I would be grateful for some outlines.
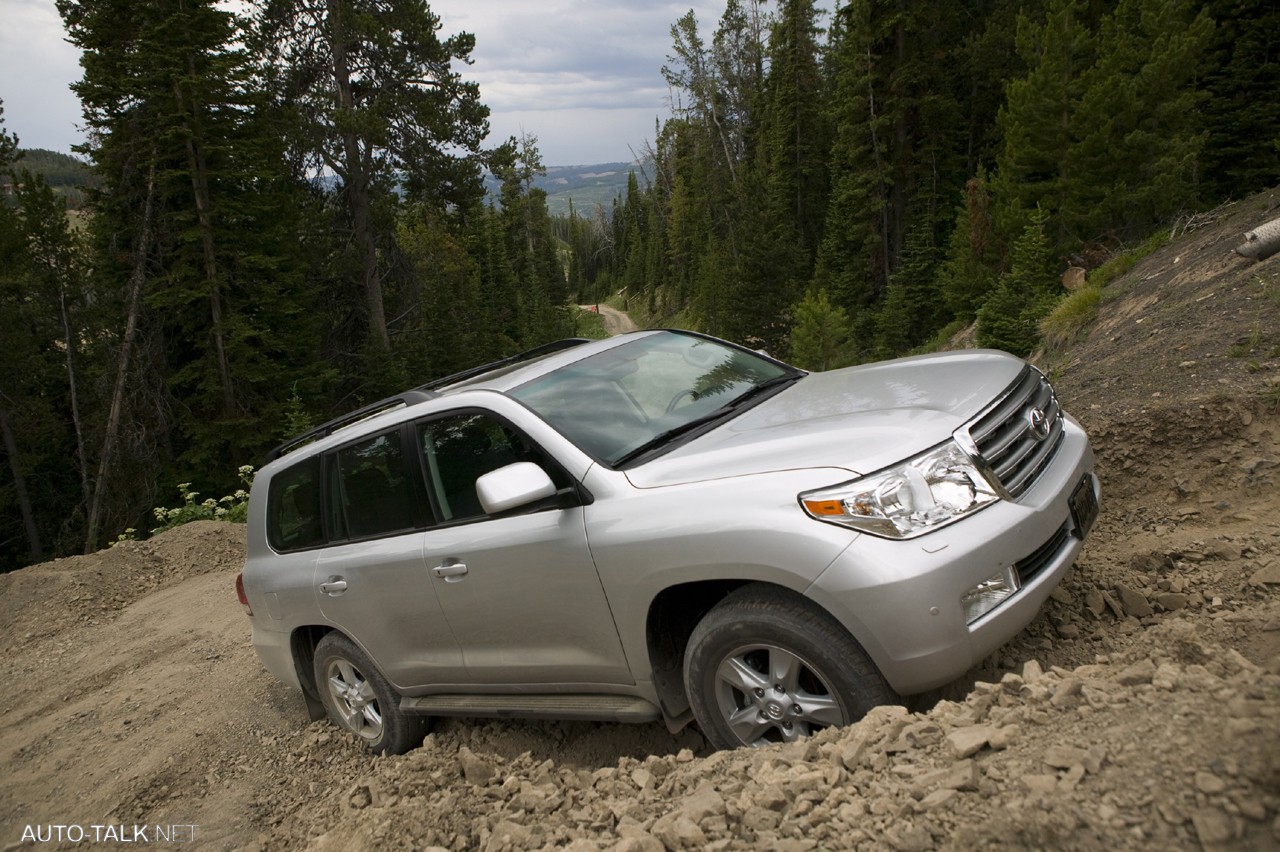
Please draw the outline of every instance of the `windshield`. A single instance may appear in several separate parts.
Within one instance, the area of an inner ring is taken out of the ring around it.
[[[768,383],[801,373],[767,358],[705,338],[670,331],[641,338],[584,359],[515,388],[510,394],[531,408],[589,454],[613,466],[639,449],[660,444],[663,436],[688,434],[695,422],[711,422],[719,411],[728,417],[736,403]]]

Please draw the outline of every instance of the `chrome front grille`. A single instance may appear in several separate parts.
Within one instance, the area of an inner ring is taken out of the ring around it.
[[[1028,366],[1006,395],[970,424],[967,430],[979,462],[994,481],[1010,498],[1016,499],[1031,487],[1050,462],[1060,445],[1064,434],[1062,411],[1047,379],[1037,370]]]

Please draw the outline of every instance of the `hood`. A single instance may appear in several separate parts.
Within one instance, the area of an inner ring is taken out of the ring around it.
[[[992,350],[971,350],[914,357],[807,375],[779,393],[707,433],[654,460],[625,472],[634,486],[646,488],[792,469],[824,467],[844,469],[852,476],[874,472],[945,441],[959,428],[1009,389],[1026,365],[1020,358]]]

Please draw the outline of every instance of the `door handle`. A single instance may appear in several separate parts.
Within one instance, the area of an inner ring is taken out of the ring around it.
[[[319,585],[319,590],[324,593],[330,596],[337,596],[343,593],[347,590],[348,586],[347,582],[343,579],[339,577],[330,577],[328,581],[324,582]]]
[[[468,574],[468,569],[465,563],[459,562],[447,562],[432,569],[433,573],[438,577],[444,578],[446,582],[457,582],[461,580],[463,575]]]

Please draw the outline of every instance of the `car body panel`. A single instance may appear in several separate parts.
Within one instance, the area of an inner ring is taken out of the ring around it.
[[[1005,353],[979,349],[954,356],[924,356],[806,376],[765,401],[688,444],[627,473],[632,483],[641,488],[795,468],[838,465],[851,475],[870,473],[949,439],[955,430],[983,409],[1015,380],[1025,363]]]
[[[844,625],[893,688],[905,695],[955,679],[1028,624],[1081,550],[1083,533],[1075,528],[1068,497],[1081,481],[1099,493],[1088,438],[1069,416],[1052,459],[1030,487],[909,539],[888,538],[810,516],[799,495],[879,472],[960,435],[1012,388],[1027,368],[1020,358],[985,350],[912,358],[820,374],[792,371],[758,399],[635,459],[612,464],[579,446],[512,392],[570,365],[578,376],[601,353],[625,365],[624,345],[670,332],[644,332],[569,348],[441,386],[416,402],[337,428],[262,468],[250,499],[244,590],[252,609],[253,642],[267,668],[290,685],[300,686],[299,638],[336,628],[358,642],[402,695],[567,693],[631,695],[659,704],[651,613],[656,601],[695,584],[770,584],[806,597]],[[382,538],[280,553],[267,544],[265,495],[270,479],[299,459],[333,452],[371,433],[461,412],[485,412],[526,436],[574,483],[550,501],[460,523],[439,523]],[[1037,553],[1037,570],[1010,599],[968,624],[960,596],[993,574],[1024,562]],[[640,425],[678,420],[685,401],[633,397]],[[339,579],[347,584],[337,595],[319,588]]]
[[[1062,461],[1019,502],[999,501],[949,526],[915,540],[895,541],[864,534],[834,561],[805,593],[833,614],[855,635],[896,691],[909,695],[942,685],[976,664],[1026,626],[1075,560],[1083,541],[1070,535],[1050,564],[1008,601],[972,625],[966,625],[960,607],[961,594],[980,581],[1036,552],[1071,520],[1067,499],[1074,486],[1092,470],[1093,457],[1082,431],[1072,423],[1060,452]]]
[[[476,683],[536,684],[541,682],[634,683],[586,538],[582,507],[506,517],[434,530],[425,534],[427,561],[432,566],[465,566],[465,573],[433,578],[444,613],[463,652],[469,680]]]
[[[443,611],[424,550],[425,532],[413,532],[387,538],[330,545],[317,555],[313,579],[316,603],[326,622],[354,638],[381,669],[390,682],[401,689],[435,681],[467,680],[463,655]],[[347,589],[332,594],[321,591],[321,584],[336,581],[346,582]]]

